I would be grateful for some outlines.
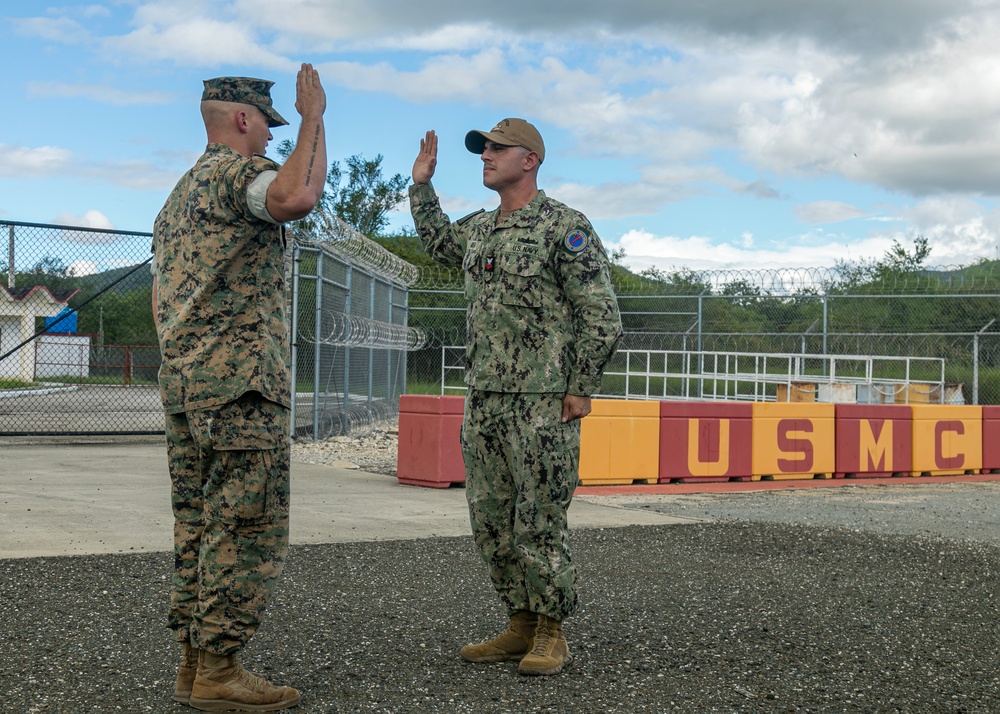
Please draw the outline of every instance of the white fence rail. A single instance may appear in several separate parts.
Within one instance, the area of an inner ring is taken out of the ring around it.
[[[821,402],[879,404],[942,403],[965,404],[961,385],[945,382],[945,360],[941,358],[880,356],[755,353],[653,350],[618,350],[605,374],[601,396],[656,400]],[[456,346],[442,347],[441,394],[466,391],[459,377],[464,367],[464,348]]]
[[[945,383],[945,359],[938,358],[878,356],[635,350],[620,350],[605,374],[605,386],[613,392],[606,395],[640,399],[682,400],[791,401],[857,403],[964,403],[960,385]]]

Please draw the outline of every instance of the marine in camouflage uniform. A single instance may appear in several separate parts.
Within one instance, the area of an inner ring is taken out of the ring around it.
[[[544,145],[534,127],[520,119],[505,119],[490,132],[469,132],[465,146],[484,157],[484,183],[501,194],[501,206],[492,212],[480,211],[453,223],[442,211],[430,179],[436,164],[436,135],[428,131],[414,168],[414,184],[410,189],[411,212],[422,244],[435,261],[463,266],[467,306],[466,403],[462,432],[468,502],[474,539],[487,565],[494,588],[512,617],[509,631],[489,643],[464,647],[461,655],[472,661],[519,660],[524,674],[552,674],[563,666],[559,653],[532,664],[522,657],[537,642],[538,622],[560,623],[577,608],[576,571],[570,552],[566,513],[578,481],[580,417],[589,412],[589,396],[599,390],[602,372],[620,340],[622,328],[606,252],[586,216],[535,189],[535,173],[544,156]],[[585,399],[586,410],[579,414],[566,411],[571,398]]]
[[[196,707],[225,705],[292,706],[299,701],[294,689],[273,687],[236,666],[230,657],[244,647],[257,629],[286,560],[289,533],[290,405],[289,342],[284,310],[285,235],[281,221],[311,209],[322,190],[323,175],[310,179],[321,187],[302,190],[298,206],[280,190],[303,180],[294,173],[302,158],[280,179],[282,167],[261,155],[271,137],[270,128],[288,123],[272,108],[268,80],[228,77],[206,80],[202,105],[210,140],[203,155],[179,181],[156,218],[153,237],[154,309],[162,358],[159,382],[165,417],[174,524],[174,567],[168,623],[185,647],[175,698]],[[314,137],[321,139],[325,97],[314,70],[305,64],[299,75],[299,98],[307,86],[302,127],[319,125]],[[203,651],[225,664],[238,691],[217,692],[218,683],[201,685],[197,657]],[[325,167],[325,147],[318,164]],[[309,150],[315,162],[318,147]]]

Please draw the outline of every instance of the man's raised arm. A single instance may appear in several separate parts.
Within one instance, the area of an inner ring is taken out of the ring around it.
[[[327,159],[324,122],[323,117],[326,107],[326,96],[317,71],[309,64],[303,63],[297,77],[295,106],[302,119],[295,148],[278,171],[277,176],[268,189],[266,201],[267,211],[274,220],[284,222],[302,219],[311,212],[324,192],[326,183]]]

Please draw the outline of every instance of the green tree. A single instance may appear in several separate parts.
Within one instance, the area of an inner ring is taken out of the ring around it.
[[[907,250],[898,240],[894,240],[892,245],[883,258],[857,261],[838,260],[835,265],[835,271],[840,275],[842,288],[853,289],[863,286],[874,287],[892,287],[903,279],[920,271],[929,255],[930,251],[927,239],[918,235],[914,240],[913,252]]]
[[[318,207],[325,212],[335,215],[367,237],[373,238],[381,236],[389,221],[387,214],[403,202],[409,178],[397,173],[389,179],[383,178],[382,171],[383,156],[379,153],[373,160],[366,160],[360,153],[346,158],[346,185],[341,186],[344,176],[339,161],[331,162],[326,178],[326,189],[320,199]],[[277,153],[285,160],[296,145],[291,140],[284,140],[277,146]],[[295,223],[297,228],[309,229],[314,227],[314,222],[308,217]]]
[[[388,223],[387,213],[392,210],[403,201],[409,179],[400,173],[387,180],[382,179],[381,163],[384,157],[379,153],[374,160],[365,160],[359,155],[350,156],[346,161],[348,172],[347,185],[340,189],[335,207],[336,214],[364,235],[371,237],[379,236]]]

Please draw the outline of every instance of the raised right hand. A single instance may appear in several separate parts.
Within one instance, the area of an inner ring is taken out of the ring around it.
[[[296,90],[296,101],[295,106],[297,111],[304,120],[322,118],[326,108],[326,95],[321,83],[318,72],[310,63],[303,63],[297,75]]]
[[[429,183],[434,174],[437,160],[437,141],[436,133],[432,130],[426,132],[425,138],[420,140],[420,150],[413,166],[412,173],[412,178],[415,185]]]

